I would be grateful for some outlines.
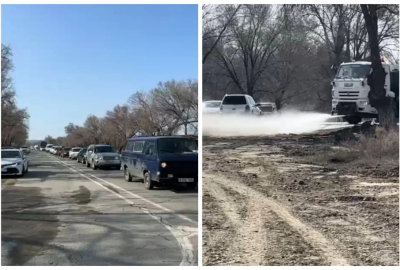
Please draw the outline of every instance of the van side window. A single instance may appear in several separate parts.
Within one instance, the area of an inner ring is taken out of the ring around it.
[[[144,154],[146,155],[150,155],[150,156],[155,154],[155,142],[153,141],[151,142],[146,142],[144,146]]]
[[[125,150],[128,151],[132,151],[132,147],[134,142],[130,141],[127,141]]]

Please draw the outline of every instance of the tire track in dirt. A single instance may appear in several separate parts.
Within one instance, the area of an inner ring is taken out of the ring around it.
[[[262,265],[264,257],[264,249],[265,245],[264,241],[265,237],[265,230],[263,227],[264,222],[263,218],[263,214],[257,206],[257,202],[253,200],[250,200],[247,207],[247,213],[249,214],[246,218],[245,223],[239,213],[240,212],[234,199],[225,192],[223,188],[214,183],[210,182],[205,188],[209,193],[212,196],[218,201],[222,210],[233,226],[236,234],[234,241],[231,241],[228,250],[228,258],[236,258],[240,257],[240,260],[236,259],[234,263],[239,263],[247,265]]]
[[[340,254],[330,241],[327,240],[324,235],[308,225],[302,222],[294,216],[290,214],[288,210],[277,202],[264,196],[264,195],[249,187],[236,181],[233,181],[220,175],[212,175],[203,172],[204,188],[213,184],[211,183],[216,183],[225,187],[230,188],[242,195],[249,197],[258,204],[258,208],[264,210],[256,215],[262,216],[266,212],[270,211],[278,217],[293,229],[299,233],[303,239],[313,247],[318,250],[326,261],[328,265],[344,266],[349,264],[345,258]],[[259,256],[256,255],[251,258],[258,262]],[[253,246],[257,246],[256,242]],[[216,196],[222,196],[220,194]],[[213,185],[214,189],[215,185]],[[228,207],[232,206],[225,206]]]

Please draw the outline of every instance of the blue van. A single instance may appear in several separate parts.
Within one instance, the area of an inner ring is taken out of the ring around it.
[[[182,136],[164,136],[160,137],[134,137],[127,140],[125,149],[122,153],[121,162],[121,166],[124,171],[125,180],[130,182],[133,177],[144,179],[144,184],[146,189],[153,189],[154,186],[161,186],[172,183],[185,183],[188,188],[196,188],[198,181],[198,147],[197,142],[194,138]]]

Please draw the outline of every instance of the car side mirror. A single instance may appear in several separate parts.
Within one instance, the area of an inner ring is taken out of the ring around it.
[[[260,106],[260,103],[256,103],[255,106]]]

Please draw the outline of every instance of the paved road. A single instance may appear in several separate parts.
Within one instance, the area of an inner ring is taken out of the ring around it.
[[[197,265],[198,235],[198,196],[197,192],[178,187],[166,189],[146,190],[139,179],[129,183],[124,180],[122,170],[94,170],[67,158],[62,159],[43,152],[32,151],[29,157],[29,172],[22,178],[2,177],[2,236],[1,265],[8,265],[135,265]]]

